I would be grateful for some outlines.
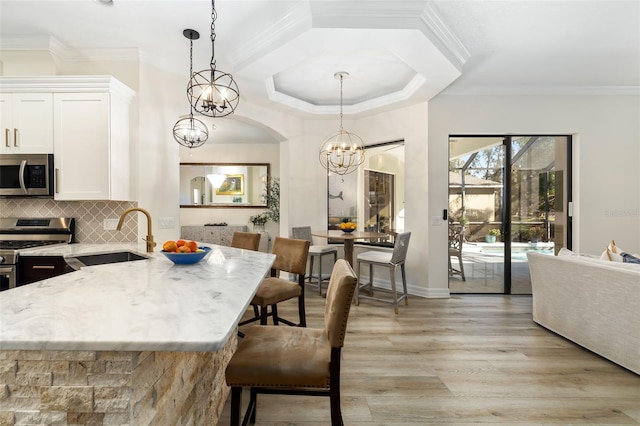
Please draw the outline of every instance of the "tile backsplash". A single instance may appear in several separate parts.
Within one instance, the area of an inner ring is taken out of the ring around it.
[[[118,219],[123,211],[132,207],[137,207],[137,202],[119,201],[57,201],[50,199],[42,199],[29,198],[25,199],[0,199],[0,217],[64,217],[75,218],[76,224],[76,242],[85,243],[132,242],[137,241],[138,214],[128,214],[121,231],[111,230],[104,230],[103,223],[104,219]]]

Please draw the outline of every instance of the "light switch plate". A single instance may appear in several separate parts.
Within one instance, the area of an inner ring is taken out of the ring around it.
[[[161,229],[173,229],[175,226],[175,221],[173,217],[162,217],[158,219],[159,227]]]

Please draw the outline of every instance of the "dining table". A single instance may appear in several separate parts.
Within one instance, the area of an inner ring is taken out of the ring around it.
[[[362,231],[344,232],[341,230],[321,230],[317,231],[312,231],[312,235],[317,237],[326,238],[330,240],[339,240],[343,242],[344,250],[344,259],[353,267],[353,258],[354,244],[356,240],[377,239],[389,237],[389,234],[369,231]]]

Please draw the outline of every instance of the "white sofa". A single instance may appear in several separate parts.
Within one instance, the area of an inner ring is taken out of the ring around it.
[[[626,368],[640,375],[640,265],[612,262],[577,255],[569,256],[553,256],[529,253],[528,257],[532,282],[533,312],[533,320],[542,326]]]

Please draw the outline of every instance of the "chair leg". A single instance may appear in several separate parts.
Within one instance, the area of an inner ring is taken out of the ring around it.
[[[462,256],[461,255],[457,258],[459,259],[460,273],[463,281],[466,281],[463,264]]]
[[[231,403],[230,422],[231,426],[240,426],[241,406],[242,387],[232,387],[231,392]]]
[[[299,312],[299,319],[300,317],[299,326],[302,327],[306,327],[306,316],[304,299],[303,295],[298,298]]]
[[[405,305],[408,305],[408,294],[406,276],[404,263],[402,264],[401,265],[401,271],[403,286],[404,297]]]
[[[260,324],[263,325],[267,325],[267,313],[268,307],[266,306],[261,306],[260,309]]]
[[[340,349],[336,350],[332,349],[330,368],[330,387],[329,392],[330,400],[331,422],[332,426],[342,426],[344,425],[341,413],[340,390]]]
[[[354,298],[354,302],[356,306],[359,306],[359,291],[361,284],[361,279],[360,270],[361,262],[357,260],[356,267],[356,274],[357,282],[355,287]]]
[[[369,263],[369,285],[368,283],[369,289],[369,295],[372,296],[373,296],[374,292],[373,292],[374,272],[373,264],[371,263]]]
[[[396,267],[394,266],[389,268],[390,270],[391,289],[393,298],[394,310],[396,315],[398,315],[399,311],[398,306],[398,299],[396,285],[396,281],[395,277],[396,273]]]
[[[322,272],[322,256],[319,256],[319,260],[318,269],[319,269],[318,276],[318,293],[321,297],[322,293],[322,279],[323,281]]]
[[[250,424],[255,424],[257,411],[257,393],[255,389],[251,387],[250,392],[250,399],[248,411],[249,419]]]
[[[277,311],[277,304],[273,304],[272,306],[271,304],[271,309],[272,317],[274,325],[279,325],[279,319]],[[266,317],[265,319],[265,325],[266,323]]]

